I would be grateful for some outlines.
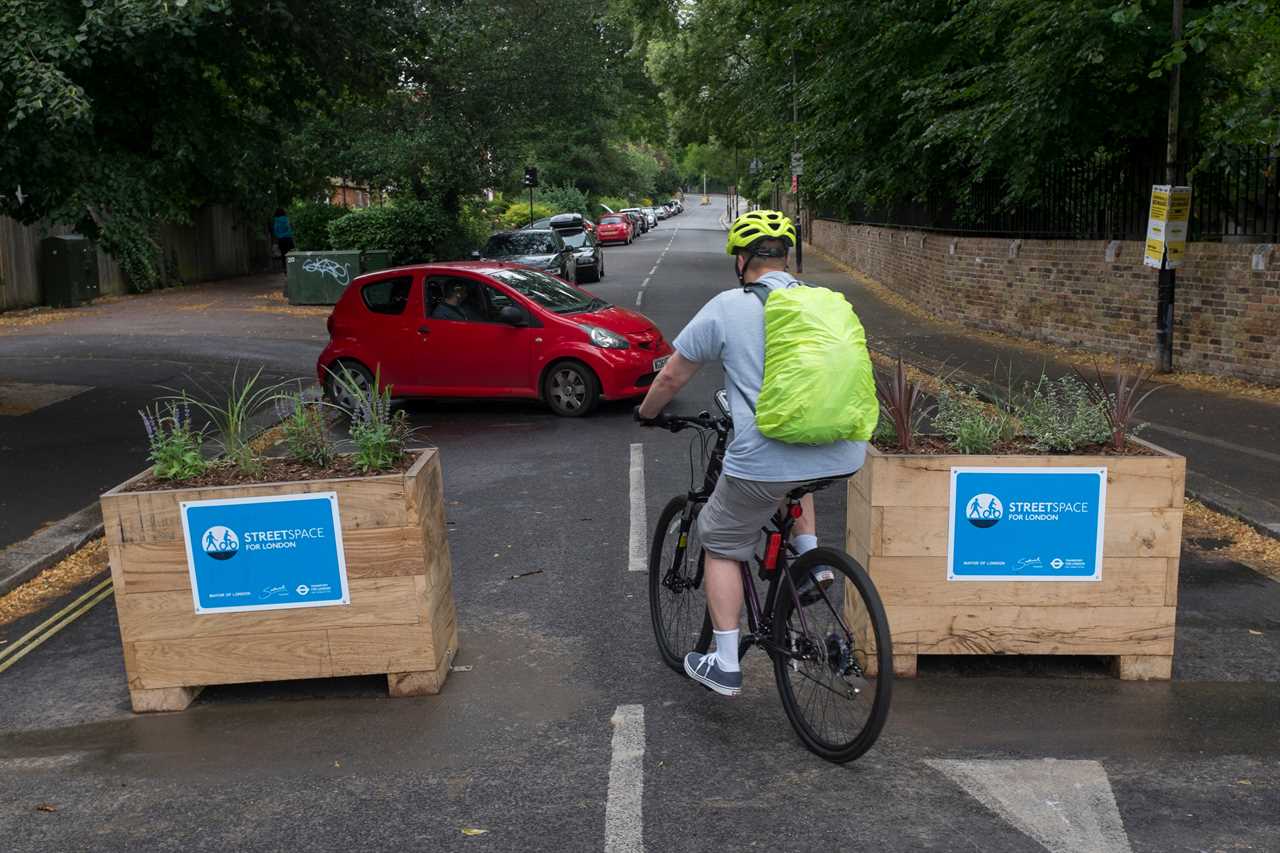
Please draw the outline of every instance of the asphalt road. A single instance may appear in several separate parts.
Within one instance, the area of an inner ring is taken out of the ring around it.
[[[878,745],[857,763],[837,768],[805,752],[789,729],[764,660],[751,657],[743,696],[723,700],[668,671],[657,658],[649,625],[644,574],[627,571],[631,444],[643,443],[648,521],[689,482],[688,437],[639,430],[630,420],[630,403],[609,403],[590,419],[559,419],[530,403],[433,402],[409,405],[415,423],[442,452],[462,650],[440,696],[389,700],[378,677],[212,688],[186,713],[137,717],[129,713],[114,610],[103,605],[0,677],[0,843],[5,851],[152,850],[580,850],[1171,851],[1280,850],[1280,585],[1231,563],[1185,558],[1176,679],[1169,683],[1121,683],[1083,662],[925,662],[920,680],[898,683],[890,722]],[[642,309],[671,337],[713,293],[734,284],[715,208],[700,208],[691,209],[628,247],[607,249],[607,279],[589,289],[618,304],[634,306],[646,278]],[[289,318],[289,340],[237,337],[254,357],[300,371],[319,349],[322,320]],[[843,496],[830,490],[818,496],[820,534],[837,543],[843,532]],[[710,407],[719,371],[706,370],[685,393],[680,410]],[[223,371],[237,345],[212,339],[203,343]]]

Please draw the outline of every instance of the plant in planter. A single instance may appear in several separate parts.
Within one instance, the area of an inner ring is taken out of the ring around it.
[[[1111,436],[1112,447],[1118,451],[1124,449],[1129,436],[1136,436],[1142,427],[1134,424],[1137,411],[1149,396],[1159,390],[1161,386],[1154,386],[1142,394],[1141,387],[1150,376],[1150,370],[1141,367],[1132,373],[1118,373],[1113,390],[1108,390],[1100,368],[1095,362],[1094,369],[1096,382],[1090,382],[1077,371],[1077,375],[1086,386],[1092,399],[1102,412],[1106,420]]]
[[[135,711],[180,710],[207,684],[385,673],[392,696],[438,692],[458,643],[439,459],[434,448],[406,454],[407,423],[380,399],[371,419],[351,426],[356,454],[336,455],[321,405],[259,382],[260,372],[241,382],[238,373],[225,402],[212,395],[189,404],[209,415],[227,459],[207,463],[198,453],[199,438],[182,397],[163,400],[146,414],[155,466],[101,496],[130,695]],[[252,414],[273,403],[279,408],[288,459],[262,459],[247,436]]]
[[[1073,654],[1110,656],[1121,678],[1170,677],[1186,460],[1133,437],[1130,424],[1145,395],[1136,394],[1137,381],[1121,379],[1113,392],[1077,376],[1033,381],[989,404],[972,390],[941,384],[931,421],[938,434],[921,436],[907,413],[927,407],[899,365],[896,375],[880,378],[881,404],[893,421],[896,442],[873,439],[864,468],[849,482],[847,550],[867,567],[885,603],[894,639],[895,666],[902,675],[914,674],[919,654]]]
[[[391,404],[391,386],[382,387],[379,366],[371,384],[365,384],[345,366],[341,366],[339,372],[331,374],[344,393],[345,398],[355,402],[354,409],[349,413],[350,437],[356,448],[354,459],[357,469],[366,473],[390,468],[402,456],[406,445],[412,436],[406,413],[402,410],[393,411]]]
[[[257,418],[281,396],[286,383],[263,384],[261,380],[262,368],[246,379],[241,378],[240,369],[238,364],[233,372],[227,394],[222,396],[203,388],[199,397],[189,398],[187,392],[174,389],[177,396],[168,398],[168,401],[190,402],[207,417],[213,429],[215,442],[225,460],[243,474],[253,476],[261,473],[262,465],[259,455],[253,445],[251,427]]]
[[[157,478],[168,480],[188,479],[203,474],[209,465],[202,453],[204,430],[193,427],[190,409],[190,402],[184,396],[175,401],[161,401],[139,411],[148,438],[149,450],[148,458],[153,464],[153,472]]]
[[[291,458],[299,462],[323,468],[331,465],[337,455],[337,446],[329,434],[329,426],[323,402],[306,400],[300,391],[281,396],[276,402],[276,409],[283,435],[283,442]]]

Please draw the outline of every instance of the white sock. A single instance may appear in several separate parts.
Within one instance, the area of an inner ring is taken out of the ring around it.
[[[798,555],[802,554],[815,548],[818,546],[818,539],[816,534],[796,534],[792,536],[792,542]]]
[[[715,653],[717,664],[722,671],[729,672],[736,672],[740,670],[738,655],[739,637],[739,629],[728,631],[713,631],[716,645]]]

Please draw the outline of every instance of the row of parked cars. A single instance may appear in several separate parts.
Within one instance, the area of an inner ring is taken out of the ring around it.
[[[334,378],[345,373],[357,387],[392,386],[396,397],[506,397],[540,399],[558,416],[579,416],[589,413],[601,399],[627,399],[643,395],[673,351],[659,329],[643,314],[614,305],[579,287],[577,283],[598,281],[606,274],[601,242],[631,242],[661,221],[684,210],[674,199],[660,206],[604,212],[596,223],[578,213],[556,215],[518,230],[497,233],[468,261],[423,264],[380,271],[355,278],[340,298],[327,322],[330,339],[317,363],[317,375],[330,399],[351,411],[359,404],[348,387]]]
[[[673,199],[661,205],[654,207],[625,208],[617,212],[610,212],[601,216],[598,222],[596,236],[601,243],[615,243],[630,244],[635,238],[657,226],[658,222],[683,212],[683,205],[679,200]]]

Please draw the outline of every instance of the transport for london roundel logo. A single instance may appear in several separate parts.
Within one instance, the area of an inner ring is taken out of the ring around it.
[[[1003,507],[999,499],[994,495],[983,493],[973,497],[966,506],[966,517],[970,523],[979,528],[988,528],[994,526],[1003,516]]]
[[[237,555],[240,543],[238,537],[235,532],[225,526],[214,526],[205,531],[201,538],[201,545],[206,554],[216,560],[228,560]]]

